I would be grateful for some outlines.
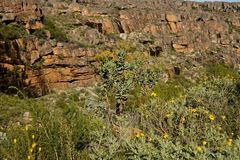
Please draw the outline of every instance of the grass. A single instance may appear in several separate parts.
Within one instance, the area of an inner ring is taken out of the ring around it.
[[[148,97],[141,103],[136,103],[138,108],[125,111],[120,117],[112,113],[110,124],[108,115],[103,108],[105,104],[96,90],[91,90],[99,96],[94,98],[91,94],[83,96],[83,91],[67,91],[60,94],[54,94],[48,95],[37,100],[29,98],[22,99],[18,97],[9,96],[4,94],[0,94],[0,120],[1,132],[7,134],[7,141],[1,139],[0,146],[0,158],[17,159],[97,159],[154,159],[158,158],[167,159],[236,159],[240,157],[239,122],[239,95],[236,91],[236,82],[226,77],[221,79],[213,78],[191,87],[183,94],[175,96],[170,100],[166,99],[164,105],[162,97],[157,94],[149,93]],[[23,116],[26,111],[30,113],[30,122],[25,122]],[[140,94],[138,96],[143,98],[146,96]]]
[[[209,64],[205,66],[207,75],[215,77],[223,78],[224,77],[238,78],[239,76],[239,74],[234,70],[230,67],[224,64]]]
[[[44,29],[50,31],[51,35],[51,37],[57,40],[58,41],[62,42],[66,42],[68,41],[68,37],[67,36],[62,30],[62,29],[58,27],[56,23],[49,17],[45,17],[43,22],[44,26]],[[42,33],[41,36],[42,38]]]
[[[98,88],[74,90],[50,94],[37,99],[0,94],[0,121],[1,135],[5,135],[0,138],[0,159],[67,159],[169,159],[239,159],[240,155],[240,147],[239,130],[240,126],[239,75],[233,69],[220,65],[210,65],[206,67],[207,79],[206,77],[194,84],[190,83],[181,75],[173,77],[166,83],[160,81],[154,83],[154,87],[147,87],[146,83],[142,86],[140,83],[128,92],[128,98],[121,115],[117,115],[114,111],[114,100],[107,101]],[[27,118],[22,115],[27,112],[31,113]],[[106,51],[106,54],[111,57],[112,53]],[[109,89],[109,94],[115,91]],[[111,59],[103,59],[104,61],[111,60]],[[149,75],[144,77],[152,78]],[[117,59],[113,59],[117,63]],[[219,74],[222,76],[214,76]]]
[[[7,41],[16,39],[22,37],[25,33],[26,35],[26,33],[22,24],[9,24],[7,25],[3,23],[0,23],[0,40],[2,40]]]
[[[162,70],[155,65],[150,66],[148,56],[132,56],[123,52],[116,53],[106,50],[95,56],[99,64],[99,72],[102,79],[98,86],[54,93],[35,99],[23,95],[19,96],[12,96],[0,93],[0,159],[20,159],[73,160],[88,159],[93,160],[102,159],[106,160],[147,159],[239,159],[240,155],[240,88],[240,74],[233,69],[223,64],[216,64],[206,65],[201,71],[203,76],[196,82],[191,82],[185,78],[183,74],[171,76],[167,82],[161,81]],[[121,100],[122,109],[119,114],[116,110],[116,104]]]

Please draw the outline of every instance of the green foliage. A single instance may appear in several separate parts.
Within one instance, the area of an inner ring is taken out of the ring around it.
[[[50,31],[52,38],[54,38],[59,41],[63,42],[67,42],[68,41],[68,37],[67,36],[62,30],[62,29],[57,26],[51,18],[47,17],[45,17],[43,22],[44,24],[44,29],[48,30],[49,31]]]
[[[100,75],[102,82],[101,86],[102,93],[107,93],[108,90],[113,90],[113,93],[118,105],[122,105],[123,101],[127,100],[127,95],[130,89],[132,88],[133,84],[133,80],[134,76],[132,71],[136,66],[126,63],[125,51],[121,51],[117,54],[117,58],[116,61],[112,60],[104,59],[106,60],[102,61],[101,67],[99,71],[99,75]],[[116,112],[120,112],[122,106],[116,106]]]
[[[31,66],[33,68],[31,69],[38,70],[39,70],[43,67],[44,59],[42,59],[36,62]]]
[[[47,100],[41,100],[37,102],[30,99],[20,99],[4,95],[0,95],[1,100],[0,104],[1,108],[1,118],[3,114],[5,118],[0,121],[0,126],[4,128],[0,131],[6,133],[8,139],[4,140],[0,140],[0,159],[28,159],[28,155],[32,159],[81,159],[82,153],[86,154],[85,148],[91,140],[91,133],[99,129],[100,129],[102,122],[92,116],[85,111],[81,110],[78,105],[71,100],[60,97],[58,101],[54,104],[50,104],[49,108],[46,107],[44,103]],[[26,111],[30,112],[30,124],[23,121],[21,117]],[[5,110],[12,108],[9,112],[4,112]]]
[[[164,101],[168,101],[174,98],[184,94],[185,93],[185,89],[189,88],[191,86],[191,82],[182,76],[180,75],[181,76],[176,75],[166,83],[162,82],[156,84],[154,90],[157,95]]]
[[[27,32],[24,29],[23,25],[19,23],[20,24],[10,24],[6,25],[6,24],[0,22],[0,40],[8,41],[9,40],[13,40],[21,37]]]
[[[236,129],[240,127],[240,123],[238,121],[240,108],[238,107],[239,105],[239,93],[238,84],[235,80],[230,77],[225,77],[227,78],[218,79],[214,79],[209,81],[205,81],[203,82],[198,86],[191,89],[189,95],[187,103],[193,107],[196,108],[200,106],[201,107],[203,106],[204,108],[218,117],[225,116],[226,120],[220,125],[224,125],[224,128],[228,134],[234,133],[235,135],[239,135],[239,131],[240,130]]]
[[[46,31],[43,29],[38,29],[40,30],[36,30],[33,34],[34,35],[40,39],[46,39],[47,38]]]
[[[147,58],[133,58],[123,51],[116,53],[108,51],[104,51],[95,57],[98,61],[101,81],[98,87],[80,88],[75,90],[52,94],[36,99],[14,97],[0,94],[0,159],[55,159],[64,160],[91,159],[95,160],[144,159],[214,159],[239,159],[240,155],[240,107],[240,89],[239,74],[232,69],[222,65],[210,65],[206,67],[206,75],[196,83],[191,82],[182,75],[172,77],[166,82],[161,81],[161,71],[150,64]],[[124,108],[124,113],[116,114],[116,106],[119,102]],[[31,113],[27,120],[22,115],[27,112]]]
[[[14,65],[12,70],[9,70],[1,66],[0,67],[0,73],[1,77],[0,82],[0,90],[5,93],[11,94],[16,93],[17,90],[13,87],[22,88],[26,87],[25,86],[24,80],[26,76],[26,74],[22,72],[20,67]],[[24,92],[27,90],[21,90]]]
[[[4,117],[0,120],[1,132],[6,134],[5,138],[0,136],[0,158],[17,159],[27,159],[29,155],[31,159],[103,159],[105,160],[110,159],[173,159],[239,159],[240,155],[240,143],[239,134],[240,120],[239,95],[236,81],[226,77],[219,79],[213,78],[199,82],[199,84],[189,88],[183,93],[162,104],[162,97],[158,95],[147,95],[150,93],[141,94],[142,90],[140,84],[136,89],[139,93],[138,98],[143,100],[139,103],[135,103],[136,99],[131,99],[132,103],[139,106],[134,110],[128,110],[113,119],[118,126],[118,132],[114,132],[112,127],[107,120],[106,115],[102,117],[101,107],[107,107],[102,98],[92,94],[83,97],[83,92],[73,91],[60,94],[54,94],[41,98],[37,101],[33,99],[21,99],[1,94],[0,99],[0,117]],[[26,111],[30,112],[30,117],[31,121],[27,124],[24,123],[22,116]],[[141,136],[132,130],[136,128],[141,131]],[[133,92],[127,93],[133,95]]]
[[[142,63],[141,61],[135,60],[128,62],[126,59],[126,53],[123,51],[119,51],[116,56],[117,57],[109,57],[109,53],[107,51],[107,56],[105,57],[97,56],[100,60],[100,65],[99,74],[101,78],[100,88],[105,95],[103,96],[109,96],[108,93],[109,93],[113,94],[116,101],[117,101],[116,111],[117,113],[119,109],[122,111],[123,103],[128,99],[129,93],[134,87],[138,85],[143,86],[152,84],[152,86],[155,82],[155,81],[159,76],[159,72],[158,70],[146,69],[140,67]]]
[[[236,78],[238,77],[238,73],[235,70],[224,64],[210,64],[206,65],[206,72],[208,76],[219,77],[221,78],[226,77]]]
[[[125,50],[127,52],[131,52],[129,53],[136,51],[136,47],[132,44],[134,43],[124,40],[121,39],[117,41],[117,44],[119,48]]]

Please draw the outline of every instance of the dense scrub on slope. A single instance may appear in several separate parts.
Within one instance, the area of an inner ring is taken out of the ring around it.
[[[26,31],[24,29],[23,25],[19,23],[20,24],[14,24],[16,25],[9,24],[7,25],[1,22],[0,23],[0,40],[2,40],[7,41],[16,39],[22,37],[25,33],[26,35]]]
[[[82,88],[52,94],[36,99],[26,98],[20,91],[17,97],[0,94],[0,159],[60,159],[64,160],[71,159],[192,159],[239,159],[240,155],[240,107],[240,87],[239,74],[232,69],[220,64],[206,65],[197,81],[193,82],[184,79],[184,75],[176,76],[165,82],[160,78],[162,71],[156,68],[151,68],[146,61],[130,57],[123,52],[116,54],[108,52],[98,55],[99,65],[99,73],[102,80],[97,87],[89,88]],[[121,104],[121,110],[117,107]],[[218,73],[219,69],[223,72]]]

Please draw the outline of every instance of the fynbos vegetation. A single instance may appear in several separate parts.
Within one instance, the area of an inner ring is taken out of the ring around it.
[[[0,1],[0,160],[179,160],[240,160],[240,64],[239,3],[201,3],[176,0],[133,0],[129,1],[117,0],[113,1],[99,0],[54,0],[48,1],[22,0],[8,1]]]
[[[99,61],[99,74],[102,81],[96,89],[84,88],[77,91],[68,91],[58,94],[52,94],[41,98],[37,101],[29,98],[22,99],[1,94],[1,103],[0,122],[1,128],[0,159],[100,159],[212,159],[238,159],[240,153],[239,124],[240,119],[239,100],[239,74],[229,68],[221,78],[214,76],[218,65],[207,66],[206,75],[193,85],[184,86],[168,87],[157,89],[162,83],[160,70],[149,70],[144,61],[140,62],[127,57],[130,56],[123,51],[115,53],[106,51],[96,56]],[[178,92],[178,87],[182,87],[182,91],[164,99],[164,92]]]

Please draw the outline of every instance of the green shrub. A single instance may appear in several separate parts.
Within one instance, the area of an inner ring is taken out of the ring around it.
[[[48,95],[37,99],[32,99],[21,96],[25,99],[0,94],[0,159],[57,159],[61,160],[80,159],[106,160],[133,159],[204,159],[239,159],[240,155],[240,115],[240,97],[239,76],[234,70],[223,67],[221,72],[221,66],[212,66],[207,70],[208,76],[193,85],[181,75],[173,77],[166,83],[160,81],[161,74],[160,70],[149,65],[143,61],[129,58],[124,52],[115,53],[105,50],[102,54],[96,56],[100,66],[99,71],[102,82],[95,88],[81,88],[77,90]],[[122,100],[125,110],[117,116],[115,105],[117,100]],[[29,123],[22,121],[24,112],[30,112]]]
[[[137,86],[141,86],[145,87],[149,85],[153,85],[157,79],[158,79],[160,74],[158,70],[145,68],[144,67],[140,67],[143,63],[138,60],[127,61],[126,57],[126,53],[124,51],[120,51],[115,55],[111,55],[111,52],[105,52],[101,53],[106,55],[105,56],[97,55],[96,58],[99,59],[100,66],[99,67],[99,74],[101,78],[101,84],[100,82],[99,86],[101,89],[104,96],[108,98],[114,96],[116,104],[116,113],[120,114],[121,113],[124,106],[124,104],[127,100],[129,96],[129,93]]]
[[[239,74],[233,69],[230,67],[224,64],[209,64],[207,65],[206,66],[206,70],[207,76],[213,77],[217,77],[221,78],[226,77],[230,77],[234,79],[239,78]]]
[[[38,29],[40,30],[36,30],[33,34],[34,35],[40,39],[46,39],[47,37],[46,33],[44,29]]]
[[[117,41],[117,44],[119,48],[126,51],[127,52],[131,52],[129,53],[136,51],[137,48],[132,44],[134,43],[125,40],[121,40],[121,39]]]
[[[166,82],[160,82],[156,84],[154,88],[154,92],[164,101],[170,101],[170,100],[180,96],[184,94],[185,94],[185,90],[190,87],[191,87],[192,83],[183,76],[179,75],[179,76],[177,75],[173,77],[170,80],[165,83]]]
[[[67,35],[63,32],[61,28],[59,28],[51,18],[47,17],[45,17],[43,22],[44,26],[44,30],[45,29],[49,31],[50,31],[52,38],[56,39],[58,41],[63,42],[67,42],[68,40],[68,39]]]
[[[3,23],[0,23],[0,40],[9,41],[7,40],[12,40],[22,37],[25,33],[26,35],[26,30],[25,32],[24,28],[22,24],[9,24],[7,25]]]
[[[1,121],[0,126],[3,127],[2,132],[6,133],[8,139],[0,140],[0,159],[28,159],[29,156],[32,159],[76,159],[82,157],[81,153],[83,152],[87,160],[85,149],[91,140],[92,136],[91,134],[97,130],[102,128],[102,122],[95,118],[85,110],[83,110],[75,103],[71,100],[60,98],[55,104],[51,104],[48,109],[43,102],[47,100],[41,100],[38,102],[28,99],[10,98],[9,96],[1,95],[1,100],[0,104],[1,108],[15,107],[9,112],[1,112],[6,118],[10,118],[12,121]],[[21,117],[26,110],[30,112],[31,123],[27,124],[22,123]]]
[[[214,78],[202,82],[186,90],[184,95],[180,95],[163,104],[162,97],[153,95],[147,95],[141,94],[141,89],[137,89],[139,93],[138,97],[145,99],[138,103],[132,102],[132,104],[139,105],[137,109],[127,111],[122,113],[121,116],[112,115],[113,121],[118,128],[118,132],[113,132],[111,123],[108,122],[106,112],[101,112],[102,108],[106,106],[101,97],[91,95],[87,96],[82,100],[79,92],[75,91],[68,92],[61,94],[54,94],[41,98],[37,101],[33,99],[21,99],[0,94],[0,117],[4,117],[0,120],[1,133],[6,133],[6,137],[0,137],[0,159],[27,159],[29,155],[31,159],[105,159],[181,159],[239,159],[240,155],[239,122],[239,97],[236,81],[226,78],[218,79]],[[30,111],[30,117],[32,120],[29,124],[25,124],[21,121],[23,112]],[[142,131],[140,136],[130,131],[135,128]]]

